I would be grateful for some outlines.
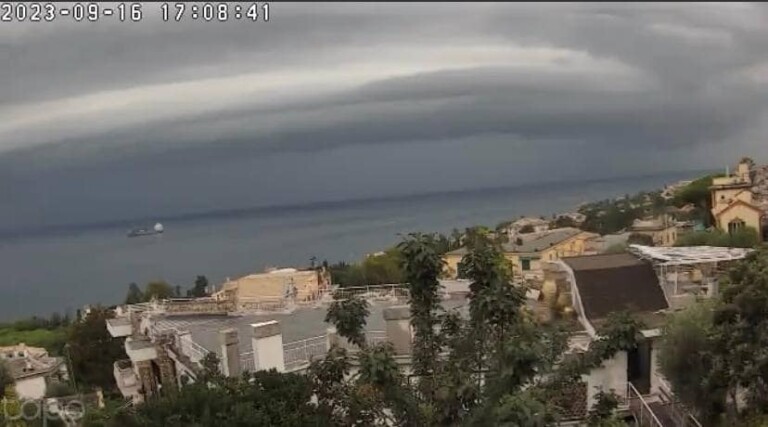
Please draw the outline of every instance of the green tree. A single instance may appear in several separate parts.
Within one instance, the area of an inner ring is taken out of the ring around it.
[[[145,288],[144,295],[145,301],[151,301],[152,299],[156,299],[160,300],[172,298],[174,295],[174,288],[169,284],[163,281],[153,281],[148,283]]]
[[[414,331],[413,358],[413,370],[414,374],[421,377],[419,384],[424,395],[428,401],[434,400],[434,389],[430,379],[434,372],[434,363],[437,359],[441,346],[435,331],[438,321],[438,314],[441,309],[439,292],[440,286],[438,278],[444,268],[444,261],[434,248],[433,241],[433,236],[419,233],[411,233],[398,246],[403,256],[403,268],[407,286],[409,290],[409,301],[411,313],[411,321]]]
[[[623,253],[627,252],[628,246],[628,244],[624,243],[616,243],[607,247],[602,253],[609,254]]]
[[[650,235],[638,233],[632,233],[628,236],[627,243],[630,244],[635,244],[647,246],[654,246],[654,242],[652,237]]]
[[[187,291],[187,297],[202,297],[206,296],[206,290],[209,285],[209,282],[206,276],[202,275],[198,275],[195,280],[193,287]]]
[[[711,246],[748,248],[755,247],[759,242],[759,238],[756,230],[750,226],[729,234],[720,230],[691,232],[681,235],[675,245],[678,246]]]
[[[45,397],[50,398],[63,397],[70,396],[76,394],[76,390],[73,389],[70,384],[62,382],[56,381],[51,381],[46,388]]]
[[[114,388],[113,364],[116,360],[127,358],[123,344],[120,339],[112,338],[106,328],[106,320],[115,317],[111,310],[96,307],[80,322],[75,323],[72,327],[68,336],[66,354],[70,357],[75,380],[80,384],[88,386],[97,386],[107,390]]]
[[[728,272],[727,283],[722,286],[721,301],[714,311],[712,340],[711,344],[715,350],[710,355],[715,366],[710,374],[709,383],[728,387],[729,398],[735,396],[737,386],[742,388],[746,393],[747,400],[746,407],[734,405],[733,409],[738,412],[749,411],[759,411],[763,414],[768,405],[768,361],[763,352],[768,339],[768,249],[764,248],[749,254],[746,259],[738,263]]]
[[[705,304],[693,307],[672,318],[666,329],[668,334],[663,343],[660,361],[661,368],[672,384],[674,390],[686,404],[703,418],[715,421],[722,420],[723,425],[748,425],[768,415],[768,360],[763,349],[768,341],[768,249],[761,248],[735,264],[721,283],[720,297],[709,306]],[[741,392],[744,399],[736,399]]]
[[[3,409],[0,413],[0,423],[5,427],[28,427],[26,421],[19,419],[22,414],[21,402],[13,386],[7,386],[4,390],[4,399],[2,403]]]
[[[0,391],[4,392],[8,387],[12,387],[14,384],[14,379],[7,364],[2,360],[0,360]],[[0,394],[0,399],[4,396]]]
[[[596,403],[589,411],[586,424],[590,427],[622,427],[627,425],[616,416],[616,412],[620,402],[618,396],[612,392],[607,392],[600,390],[595,396]]]
[[[326,322],[334,324],[339,334],[350,342],[361,348],[366,347],[365,327],[369,313],[367,301],[355,295],[350,295],[346,298],[342,298],[336,294],[334,300],[330,305],[325,318]]]
[[[133,414],[129,413],[114,424],[121,427],[144,426],[220,426],[224,425],[249,426],[300,426],[307,425],[320,426],[331,425],[328,419],[323,418],[315,406],[311,404],[312,390],[309,378],[303,375],[281,373],[271,370],[261,371],[235,378],[218,377],[213,383],[197,382],[183,387],[179,393],[163,395],[138,407]]]
[[[713,313],[715,304],[711,301],[697,303],[673,315],[665,326],[659,350],[659,367],[664,376],[671,384],[674,394],[686,405],[693,410],[703,419],[708,419],[724,412],[725,390],[718,386],[712,388],[712,381],[701,381],[713,371],[713,359],[709,356],[718,349],[712,348],[713,343],[710,339],[713,329]]]
[[[139,287],[136,283],[130,283],[128,292],[125,299],[125,304],[135,304],[140,303],[146,301],[143,293]]]

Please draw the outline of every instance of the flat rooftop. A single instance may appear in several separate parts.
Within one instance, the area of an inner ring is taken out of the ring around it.
[[[240,342],[240,353],[252,352],[252,331],[251,324],[274,320],[280,321],[284,344],[326,334],[327,329],[332,325],[324,322],[328,306],[323,305],[316,307],[300,307],[290,313],[276,313],[252,315],[190,315],[168,316],[158,318],[155,322],[159,330],[168,329],[175,329],[190,332],[193,340],[210,351],[220,354],[220,344],[218,340],[218,331],[227,328],[237,329]],[[383,316],[383,310],[388,307],[404,304],[401,302],[369,301],[369,314],[366,327],[366,331],[385,331],[385,322]],[[455,298],[443,300],[443,307],[447,310],[457,309],[465,310],[468,303],[466,298]]]
[[[696,264],[717,262],[732,261],[742,259],[753,250],[749,249],[724,247],[702,246],[676,247],[655,247],[632,244],[629,247],[632,252],[638,256],[650,260],[655,263],[660,263],[668,265]]]

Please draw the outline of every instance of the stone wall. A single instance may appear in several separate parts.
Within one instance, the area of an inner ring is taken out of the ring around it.
[[[206,298],[198,298],[186,300],[168,300],[163,302],[163,309],[168,314],[225,314],[234,311],[235,307],[233,301],[223,300],[217,300]]]
[[[165,393],[174,393],[177,389],[177,383],[175,363],[170,357],[167,350],[173,340],[173,335],[164,334],[156,338],[155,344],[157,348],[157,354],[158,356],[155,362],[158,366],[160,373],[160,381],[162,385],[162,391]]]

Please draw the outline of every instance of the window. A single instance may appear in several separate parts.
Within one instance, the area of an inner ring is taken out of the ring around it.
[[[525,271],[529,271],[530,269],[530,259],[523,258],[521,261],[522,270]]]
[[[733,220],[728,223],[728,234],[732,234],[744,228],[746,223],[742,220],[737,218]]]

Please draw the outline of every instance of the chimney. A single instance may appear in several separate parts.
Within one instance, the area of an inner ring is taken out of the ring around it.
[[[239,346],[239,339],[237,329],[231,328],[219,330],[219,340],[221,348],[223,372],[224,376],[232,377],[239,376],[241,372]]]
[[[410,307],[405,305],[384,308],[383,315],[386,325],[387,340],[392,343],[397,355],[407,355],[411,354],[412,342],[412,337],[410,321]]]
[[[280,324],[277,320],[270,321],[252,324],[253,332],[252,343],[255,365],[258,370],[266,370],[274,368],[279,372],[285,372],[285,367],[283,349],[283,342]]]

